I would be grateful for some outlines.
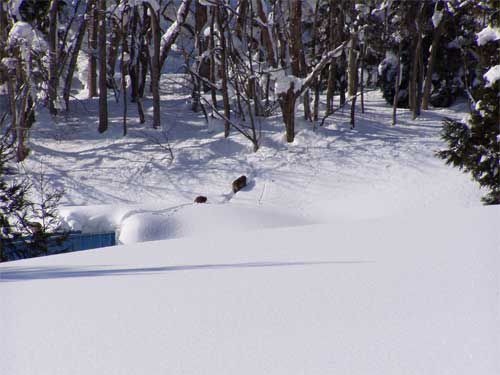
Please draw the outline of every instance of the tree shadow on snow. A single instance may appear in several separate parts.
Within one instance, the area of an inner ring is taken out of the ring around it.
[[[273,262],[253,262],[233,263],[186,265],[179,265],[156,267],[126,268],[115,268],[107,269],[100,267],[85,267],[81,268],[63,267],[9,267],[5,268],[0,271],[0,282],[13,282],[27,280],[40,280],[70,278],[78,278],[110,276],[150,275],[181,271],[210,270],[225,270],[236,269],[259,268],[286,267],[311,266],[318,265],[351,265],[373,263],[373,261],[335,261]]]

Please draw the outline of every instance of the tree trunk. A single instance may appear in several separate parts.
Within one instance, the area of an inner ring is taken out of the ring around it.
[[[432,82],[432,76],[434,69],[435,62],[437,54],[437,50],[440,39],[443,32],[444,19],[443,21],[442,19],[437,28],[434,29],[432,42],[431,47],[431,52],[428,60],[422,99],[422,109],[427,110],[428,108],[431,90]]]
[[[196,74],[201,75],[202,66],[206,66],[204,57],[202,57],[204,52],[206,49],[206,44],[204,43],[202,34],[207,20],[207,8],[198,1],[196,1],[195,4],[195,46],[197,53],[197,60],[195,60],[196,68]],[[192,111],[197,112],[200,105],[200,97],[203,83],[201,79],[197,75],[192,75],[193,82],[192,99]]]
[[[65,80],[63,92],[63,97],[66,106],[66,110],[69,111],[69,100],[74,73],[75,71],[79,53],[82,45],[87,25],[87,16],[90,12],[92,7],[92,1],[89,1],[83,17],[78,29],[77,34],[77,38],[74,44],[74,48],[71,52],[71,55]]]
[[[217,99],[215,86],[216,80],[215,45],[215,12],[212,6],[209,10],[211,18],[210,21],[210,34],[209,39],[210,61],[210,80],[214,85],[211,86],[211,95],[212,101],[214,108],[218,108],[217,103]]]
[[[395,85],[395,93],[393,101],[392,125],[395,126],[396,124],[397,109],[399,94],[401,75],[401,58],[402,46],[402,42],[400,41],[398,46],[397,63]]]
[[[286,141],[291,144],[294,140],[295,132],[295,105],[297,96],[294,90],[294,83],[292,82],[287,92],[280,94],[280,104],[282,112],[282,115],[285,127],[286,137]]]
[[[264,44],[267,56],[267,60],[272,67],[276,67],[277,63],[276,52],[274,47],[272,33],[270,27],[264,11],[264,5],[261,0],[257,0],[257,14],[261,22],[260,24],[262,36],[263,44]]]
[[[330,115],[333,111],[333,107],[334,95],[336,87],[336,67],[335,62],[332,61],[329,67],[328,71],[328,75],[326,99],[326,116]],[[330,10],[328,24],[329,22],[329,30],[330,48],[332,48],[335,42],[335,26],[334,28],[335,20],[335,0],[330,0]]]
[[[129,74],[131,82],[131,102],[136,102],[138,95],[138,70],[139,52],[137,35],[138,21],[138,12],[136,6],[131,9],[130,33],[131,35],[130,51],[130,55]]]
[[[223,98],[224,112],[226,119],[224,123],[224,135],[226,138],[229,136],[230,128],[230,107],[228,91],[227,74],[227,59],[226,52],[227,50],[225,34],[225,26],[224,11],[219,4],[216,8],[216,13],[220,39],[221,57],[220,55],[221,67],[222,93]]]
[[[108,119],[107,96],[107,74],[106,43],[106,0],[99,0],[99,123],[98,130],[100,134],[106,131],[108,127]]]
[[[361,52],[359,60],[360,64],[360,95],[361,113],[365,114],[364,97],[364,68],[365,68],[364,64],[364,60],[365,52],[366,48],[365,45],[361,45]]]
[[[115,74],[115,68],[119,50],[120,40],[122,36],[120,29],[120,26],[116,20],[112,18],[111,23],[112,27],[111,38],[109,45],[108,56],[107,71],[108,83],[108,87],[112,88],[116,88],[116,83],[114,78]]]
[[[302,33],[301,35],[302,29],[301,25],[302,17],[302,0],[296,0],[292,2],[290,13],[290,41],[291,39],[290,48],[291,69],[293,76],[299,77],[301,73],[300,57],[302,44]]]
[[[0,58],[4,57],[3,56],[4,47],[6,39],[6,34],[7,22],[6,13],[3,5],[4,1],[5,0],[0,0]]]
[[[418,13],[416,23],[416,40],[412,65],[412,71],[410,83],[410,107],[412,111],[412,116],[414,120],[420,115],[421,95],[421,79],[418,77],[421,76],[422,54],[422,14],[425,3],[420,6]]]
[[[88,65],[88,94],[89,98],[96,97],[97,95],[97,61],[96,57],[97,47],[98,25],[98,13],[99,15],[97,0],[91,0],[92,8],[90,22],[91,27],[89,28],[88,39],[89,60]]]
[[[57,44],[58,38],[57,32],[58,26],[57,14],[58,4],[58,0],[51,0],[48,13],[49,27],[49,34],[48,38],[49,42],[49,72],[48,93],[49,109],[50,113],[54,115],[57,114],[57,110],[56,106],[58,85],[59,78],[58,71],[58,48]]]
[[[156,13],[151,5],[147,3],[150,11],[150,15],[152,28],[153,52],[153,55],[151,59],[151,84],[153,99],[153,127],[157,129],[161,127],[160,108],[160,96],[159,92],[160,72],[160,34],[158,18]]]
[[[290,37],[291,41],[290,46],[290,52],[292,73],[294,76],[304,78],[307,73],[307,68],[305,65],[305,56],[303,51],[302,34],[302,0],[296,0],[291,4],[290,19]],[[304,115],[306,119],[311,119],[311,115],[308,91],[305,91],[303,100],[304,110]]]
[[[355,128],[355,107],[358,84],[358,66],[357,51],[355,50],[357,46],[357,33],[355,32],[351,34],[350,46],[348,60],[348,94],[351,101],[351,128]]]
[[[191,5],[191,0],[183,0],[179,6],[175,22],[168,28],[165,34],[167,37],[162,41],[164,42],[161,50],[160,65],[160,71],[167,58],[172,46],[175,42],[180,32],[181,27],[185,22],[189,13],[190,3]]]
[[[120,66],[121,78],[121,88],[123,104],[123,114],[122,118],[123,128],[123,136],[126,136],[128,131],[127,126],[127,112],[128,108],[127,97],[127,85],[126,78],[129,68],[129,61],[126,60],[125,56],[128,51],[126,28],[125,23],[122,15],[121,24],[122,43],[121,56]]]

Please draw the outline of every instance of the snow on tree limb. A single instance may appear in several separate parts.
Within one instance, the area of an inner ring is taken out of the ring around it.
[[[173,24],[169,27],[161,39],[161,50],[160,67],[163,65],[171,49],[173,44],[174,44],[182,26],[186,20],[190,8],[191,0],[183,0],[181,4],[178,9],[176,19]]]
[[[322,57],[320,61],[303,81],[299,96],[303,94],[310,86],[314,82],[315,78],[319,75],[325,66],[333,59],[340,56],[344,50],[346,46],[346,41],[333,50],[327,53]]]

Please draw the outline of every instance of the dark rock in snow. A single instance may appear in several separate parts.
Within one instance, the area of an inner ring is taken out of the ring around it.
[[[194,201],[196,203],[206,203],[207,201],[207,197],[205,196],[197,196]]]
[[[247,186],[247,179],[245,175],[240,176],[240,177],[233,181],[232,186],[233,193],[235,193],[239,191],[246,186]]]

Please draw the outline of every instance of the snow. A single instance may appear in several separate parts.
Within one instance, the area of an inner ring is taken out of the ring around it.
[[[39,52],[45,51],[48,47],[47,43],[40,34],[39,32],[32,28],[32,26],[26,22],[22,21],[19,21],[14,23],[14,24],[9,32],[7,44],[11,46],[15,45],[19,45],[25,48],[27,47]]]
[[[213,6],[214,4],[213,0],[208,0],[210,1],[204,0],[199,0],[200,5],[207,6]]]
[[[497,375],[500,369],[499,252],[499,207],[481,207],[480,197],[484,194],[468,176],[438,160],[433,153],[444,146],[439,137],[442,117],[458,119],[468,112],[465,100],[450,108],[425,111],[416,121],[406,109],[398,113],[398,126],[390,126],[392,109],[377,91],[365,93],[365,114],[357,113],[356,129],[349,129],[350,108],[337,111],[318,130],[302,119],[302,106],[298,104],[295,142],[286,143],[280,114],[258,119],[261,135],[259,152],[253,153],[251,144],[234,130],[226,140],[223,135],[223,121],[213,117],[207,125],[202,113],[192,113],[189,101],[190,93],[182,75],[162,75],[162,130],[151,129],[152,100],[145,97],[146,124],[138,124],[135,105],[128,105],[129,133],[122,137],[122,105],[109,100],[109,131],[97,133],[97,98],[87,99],[84,91],[70,102],[71,113],[53,118],[43,109],[31,130],[30,155],[22,167],[31,175],[42,165],[51,186],[66,189],[61,215],[66,227],[87,232],[116,230],[120,246],[0,264],[0,374],[9,374],[241,374],[412,374]],[[249,184],[234,195],[231,182],[244,173]],[[209,197],[206,204],[192,203],[198,194]],[[170,144],[174,160],[166,149]]]
[[[229,232],[222,236],[154,242],[21,261],[0,265],[2,306],[0,324],[1,331],[0,372],[6,374],[154,374],[158,373],[209,374],[383,374],[468,374],[496,375],[500,369],[499,342],[500,313],[498,300],[500,239],[498,229],[499,207],[480,208],[438,212],[359,222],[355,225],[339,223],[255,231],[244,235]]]
[[[18,20],[21,20],[20,10],[19,9],[21,5],[24,0],[11,0],[8,5],[9,7],[9,13]],[[3,2],[2,5],[3,7]]]
[[[281,70],[271,72],[271,79],[275,81],[275,92],[278,96],[278,94],[285,94],[290,88],[293,83],[293,91],[298,92],[302,89],[303,79],[297,77],[293,75],[288,75],[282,70]]]
[[[495,65],[490,68],[483,76],[483,77],[487,82],[485,86],[486,87],[490,87],[495,84],[495,82],[499,80],[500,78],[500,65]]]
[[[439,25],[443,17],[443,11],[439,11],[435,10],[432,17],[432,21],[434,28],[437,28]]]
[[[495,27],[492,27],[488,25],[488,26],[483,29],[482,31],[477,34],[477,44],[480,46],[484,45],[490,42],[496,41],[500,39],[500,29]]]
[[[379,76],[383,74],[382,73],[386,66],[389,65],[391,70],[395,70],[398,64],[398,60],[397,55],[390,51],[386,51],[385,57],[383,61],[379,64],[378,69]]]
[[[124,220],[120,226],[121,234],[119,238],[120,242],[126,244],[164,239],[187,237],[197,237],[217,234],[221,236],[228,232],[234,233],[266,228],[287,227],[310,224],[310,222],[301,217],[288,212],[281,212],[276,209],[257,208],[238,205],[200,204],[192,204],[184,206],[166,209],[169,214],[160,214],[166,212],[149,212],[141,214],[134,214]]]

